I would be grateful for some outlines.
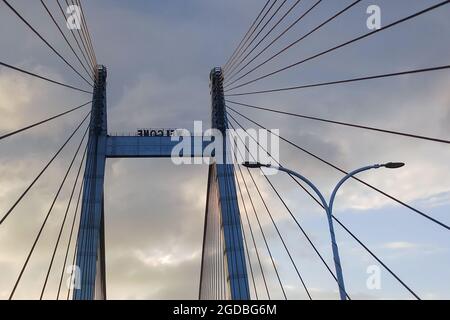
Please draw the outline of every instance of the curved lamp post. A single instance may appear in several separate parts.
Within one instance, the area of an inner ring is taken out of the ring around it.
[[[336,274],[339,290],[341,300],[346,300],[347,294],[346,295],[344,280],[340,260],[338,247],[335,236],[332,216],[333,204],[337,193],[341,186],[350,178],[361,172],[373,169],[383,168],[394,169],[403,167],[406,164],[398,162],[391,162],[384,164],[376,164],[360,168],[349,173],[340,180],[332,192],[329,202],[327,202],[322,194],[316,186],[307,178],[296,172],[283,167],[279,167],[268,164],[262,164],[258,162],[246,162],[242,164],[248,168],[262,168],[260,167],[272,168],[295,176],[309,185],[318,196],[326,212],[328,221],[335,267]]]

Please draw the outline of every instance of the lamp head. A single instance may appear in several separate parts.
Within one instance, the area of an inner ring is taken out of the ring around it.
[[[270,165],[260,164],[262,163],[256,162],[247,162],[249,161],[242,163],[243,166],[247,168],[257,168],[266,167],[270,167]]]
[[[400,168],[406,165],[404,164],[406,163],[398,162],[390,162],[383,165],[383,167],[390,169],[395,169]]]

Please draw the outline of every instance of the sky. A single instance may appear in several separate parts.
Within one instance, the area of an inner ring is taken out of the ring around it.
[[[83,5],[99,63],[108,67],[108,128],[110,133],[133,132],[142,127],[193,128],[194,120],[210,124],[209,72],[213,67],[224,65],[263,5],[263,0],[228,0],[151,1],[84,0]],[[105,208],[107,294],[109,299],[196,299],[198,295],[208,167],[204,165],[175,166],[169,159],[116,159],[106,161]],[[316,122],[229,105],[270,129],[280,129],[280,135],[347,170],[374,163],[401,161],[407,163],[403,169],[370,171],[361,175],[362,179],[445,223],[450,225],[450,150],[447,145]],[[450,75],[448,70],[372,81],[277,93],[235,97],[231,100],[287,111],[445,139],[450,138]],[[448,231],[355,181],[349,181],[338,195],[334,210],[336,216],[424,299],[450,299],[450,239]],[[449,7],[445,6],[401,25],[236,91],[244,92],[438,66],[449,64]],[[0,228],[0,299],[7,299],[74,151],[78,137],[73,141]],[[65,117],[0,142],[0,213],[7,211],[81,119],[86,111],[78,111]],[[56,86],[0,67],[0,135],[91,100],[89,95]],[[346,13],[246,78],[250,80],[366,33],[367,6],[375,4],[381,8],[382,26],[435,4],[438,0],[364,0]],[[45,75],[63,82],[85,87],[81,79],[49,50],[2,2],[0,6],[0,61]],[[262,177],[258,176],[257,182],[282,231],[314,299],[337,299],[337,286]],[[371,290],[366,285],[368,268],[378,263],[340,228],[336,227],[347,291],[353,299],[412,299],[411,295],[385,270],[381,268],[381,290]],[[330,265],[332,261],[326,217],[318,206],[284,174],[277,174],[272,180]],[[16,293],[16,299],[38,299],[71,188],[65,187]],[[281,141],[280,162],[308,177],[328,196],[342,174]],[[76,65],[76,61],[39,1],[11,0],[11,4],[65,56]],[[260,201],[255,201],[290,299],[306,299],[305,294]],[[349,0],[325,0],[260,58],[267,58],[349,4]],[[54,300],[64,253],[59,249],[45,297]],[[313,0],[303,0],[269,38],[273,38],[313,4]],[[275,280],[269,283],[275,298],[283,298]],[[46,1],[61,24],[62,18],[54,1]],[[252,128],[252,123],[237,117],[244,127]],[[289,0],[280,12],[285,12],[295,1]],[[68,235],[66,228],[61,245],[66,247]],[[264,258],[263,265],[270,271],[270,261]]]

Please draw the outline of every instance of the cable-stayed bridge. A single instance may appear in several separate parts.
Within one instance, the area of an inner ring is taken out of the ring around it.
[[[30,177],[30,184],[11,203],[8,210],[0,216],[0,232],[7,227],[8,219],[15,214],[17,206],[34,190],[37,183],[72,141],[76,141],[76,148],[41,224],[14,282],[9,298],[14,299],[18,285],[25,285],[23,278],[42,238],[63,188],[68,187],[70,194],[54,244],[49,250],[48,268],[43,276],[41,296],[29,298],[44,298],[49,286],[50,275],[56,272],[59,276],[58,290],[55,299],[106,299],[105,229],[104,190],[106,161],[112,158],[171,158],[178,143],[169,134],[113,135],[108,131],[107,82],[107,67],[98,64],[93,42],[85,16],[81,15],[81,28],[69,31],[63,22],[66,18],[66,6],[73,5],[83,9],[82,0],[56,1],[58,10],[53,12],[46,1],[40,0],[43,9],[72,54],[70,58],[63,56],[52,43],[55,39],[46,39],[14,5],[13,1],[2,0],[2,10],[6,9],[40,39],[53,55],[78,76],[82,85],[70,84],[0,61],[2,67],[84,95],[91,95],[88,102],[10,132],[1,133],[0,140],[10,139],[80,110],[84,110],[83,116],[67,134],[65,142],[54,151],[36,177]],[[313,188],[293,173],[288,173],[300,192],[305,192],[321,209],[326,209],[333,250],[333,264],[329,263],[286,199],[261,166],[257,166],[258,156],[247,148],[250,164],[244,165],[237,159],[246,158],[224,138],[220,150],[208,155],[210,159],[206,199],[202,256],[198,299],[225,299],[240,300],[273,298],[271,282],[275,282],[284,299],[290,298],[272,247],[267,235],[268,226],[261,223],[262,216],[267,217],[272,231],[280,241],[281,249],[287,256],[285,268],[292,268],[296,276],[297,284],[310,300],[315,298],[311,288],[315,285],[303,276],[301,260],[295,256],[295,248],[289,245],[257,180],[253,175],[261,171],[273,197],[279,200],[292,225],[311,248],[323,268],[324,277],[330,277],[335,283],[341,299],[351,299],[352,293],[347,291],[345,285],[345,270],[341,269],[338,250],[339,240],[335,239],[334,228],[340,228],[399,284],[413,299],[422,299],[420,290],[415,284],[404,281],[398,270],[392,269],[378,253],[366,244],[363,237],[355,233],[343,222],[334,215],[328,205]],[[360,186],[380,195],[439,229],[448,232],[450,228],[447,223],[364,180],[355,176],[352,172],[276,132],[269,130],[271,126],[249,116],[245,111],[249,109],[322,123],[434,143],[448,148],[450,139],[423,135],[299,113],[285,111],[277,107],[256,105],[234,100],[240,97],[374,81],[390,78],[448,72],[450,65],[429,65],[424,67],[322,82],[297,84],[292,86],[257,90],[245,90],[248,86],[283,73],[363,40],[382,35],[387,30],[398,28],[434,11],[449,9],[449,1],[441,1],[386,25],[269,72],[258,75],[257,71],[272,61],[280,61],[283,54],[360,4],[362,0],[354,1],[323,21],[318,21],[316,26],[266,58],[260,59],[295,26],[299,24],[311,13],[326,5],[326,1],[315,1],[298,16],[292,17],[295,9],[303,4],[301,0],[291,1],[267,0],[232,54],[223,66],[213,68],[209,75],[211,100],[211,106],[204,106],[211,114],[211,127],[227,137],[227,130],[245,129],[244,121],[255,128],[265,130],[299,152],[358,182]],[[177,156],[186,157],[204,157],[209,144],[201,140],[201,147]],[[73,287],[65,288],[65,271],[68,266],[74,266],[70,277]],[[282,167],[282,163],[260,144],[255,141],[269,156],[272,164]],[[54,263],[57,252],[64,252],[64,263],[59,266]],[[281,28],[288,17],[294,19],[285,29]],[[256,200],[262,202],[264,210],[260,210],[255,204]],[[246,145],[245,137],[238,135],[236,139]],[[185,136],[180,139],[191,139],[194,146],[197,138]],[[232,163],[216,161],[232,157]],[[63,237],[67,237],[67,247],[62,247]],[[73,176],[74,184],[68,186],[68,179]],[[258,245],[257,238],[262,238],[262,245]]]

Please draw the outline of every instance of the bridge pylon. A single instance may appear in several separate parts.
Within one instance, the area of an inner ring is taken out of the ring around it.
[[[83,187],[83,194],[77,245],[75,278],[73,296],[73,300],[91,300],[95,299],[102,300],[106,299],[105,261],[104,238],[104,184],[107,138],[107,112],[106,85],[107,71],[105,66],[97,66],[91,114],[89,136]]]
[[[212,111],[212,128],[219,130],[223,138],[222,156],[220,158],[216,151],[216,160],[210,165],[208,179],[207,204],[206,203],[202,263],[199,295],[199,299],[214,299],[249,300],[250,296],[247,269],[239,207],[237,197],[234,166],[231,155],[231,147],[227,138],[227,132],[228,126],[223,87],[223,76],[221,68],[214,68],[210,74],[210,82]],[[221,159],[224,163],[219,163],[217,159]]]

